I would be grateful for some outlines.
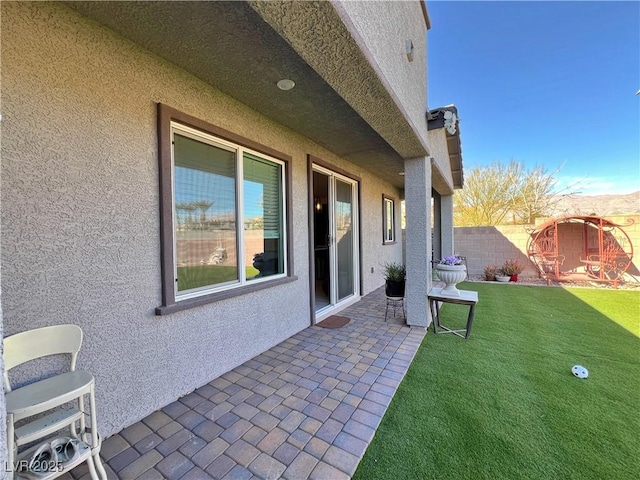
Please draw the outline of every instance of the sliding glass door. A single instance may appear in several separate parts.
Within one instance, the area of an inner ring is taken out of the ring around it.
[[[354,294],[355,290],[354,278],[355,278],[355,250],[353,225],[354,217],[353,213],[354,201],[353,195],[354,185],[335,178],[335,200],[334,204],[335,218],[335,267],[337,287],[337,300],[338,302]]]
[[[357,202],[358,184],[353,180],[326,169],[314,166],[313,179],[314,205],[313,203],[314,232],[315,292],[316,313],[327,312],[355,297],[359,290],[358,263],[359,255]]]

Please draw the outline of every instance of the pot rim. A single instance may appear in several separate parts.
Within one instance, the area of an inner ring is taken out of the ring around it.
[[[460,265],[452,265],[440,264],[436,264],[435,269],[446,270],[466,270],[466,266],[464,264]]]

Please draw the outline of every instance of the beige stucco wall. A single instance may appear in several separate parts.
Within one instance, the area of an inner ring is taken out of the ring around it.
[[[363,285],[365,294],[384,283],[378,266],[386,260],[401,260],[401,244],[382,247],[382,193],[399,198],[399,193],[382,179],[375,178],[153,55],[57,3],[2,3],[2,259],[2,299],[5,335],[46,325],[74,323],[84,328],[85,342],[79,358],[79,368],[90,370],[96,377],[100,432],[106,437],[310,325],[307,214],[307,154],[315,155],[362,178],[362,205]],[[166,316],[154,316],[154,309],[161,303],[156,107],[158,101],[292,156],[294,247],[296,282]]]
[[[361,228],[362,232],[361,238],[363,255],[362,268],[361,267],[364,292],[370,292],[384,284],[384,278],[382,274],[382,267],[386,262],[403,262],[402,256],[400,199],[398,192],[383,180],[368,176],[364,182],[361,193],[362,205],[362,210],[361,214],[362,222]],[[395,199],[395,225],[397,242],[393,244],[383,245],[383,233],[382,218],[383,212],[382,193]]]
[[[397,103],[410,121],[416,134],[422,136],[425,141],[427,128],[425,113],[427,109],[427,28],[419,1],[335,1],[335,7],[369,61],[394,95]],[[408,60],[405,51],[405,40],[413,41],[413,62]]]
[[[446,130],[442,128],[428,131],[428,142],[431,155],[433,159],[433,177],[433,188],[442,195],[451,195],[453,192],[453,179],[451,171],[451,165],[449,157],[449,151],[447,145]]]
[[[467,257],[469,275],[481,275],[485,266],[489,264],[500,266],[508,259],[517,259],[527,266],[521,277],[537,277],[537,270],[528,259],[526,252],[530,236],[531,226],[515,225],[484,227],[455,227],[454,232],[455,249],[456,253]],[[579,272],[584,271],[584,265],[578,260],[584,257],[584,247],[583,224],[561,224],[558,233],[560,248],[559,253],[567,258],[561,269],[566,271],[574,269]],[[627,272],[626,281],[637,282],[640,278],[640,215],[624,215],[605,218],[621,226],[629,237],[633,246],[634,254],[631,266]]]

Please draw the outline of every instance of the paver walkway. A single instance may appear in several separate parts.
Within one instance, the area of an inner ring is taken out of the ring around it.
[[[380,288],[339,314],[351,318],[351,323],[337,329],[310,327],[104,441],[101,454],[110,478],[133,479],[251,479],[346,479],[353,475],[425,334],[425,329],[405,327],[401,318],[384,321],[385,305],[384,289]],[[86,463],[72,471],[74,478],[88,478]]]

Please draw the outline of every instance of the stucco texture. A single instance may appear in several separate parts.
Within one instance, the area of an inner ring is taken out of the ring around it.
[[[412,125],[414,131],[423,138],[424,143],[428,145],[426,137],[427,125],[425,114],[427,107],[427,28],[419,1],[342,1],[334,3],[336,9],[379,76],[384,78],[387,89],[393,93],[397,102]],[[405,43],[408,39],[413,45],[413,58],[410,62],[406,54]]]
[[[431,162],[426,157],[410,159],[405,161],[406,202],[406,213],[408,220],[406,227],[406,255],[407,283],[406,287],[407,315],[407,324],[414,326],[428,326],[431,320],[425,292],[429,292],[431,288],[431,267],[428,263],[431,257],[432,246],[431,233],[431,213],[427,206],[431,203]]]
[[[307,214],[307,154],[311,154],[361,177],[363,265],[364,294],[384,283],[377,266],[385,260],[401,260],[401,245],[382,247],[381,193],[399,198],[399,193],[385,181],[351,165],[303,137],[262,116],[183,71],[58,3],[2,3],[2,24],[2,296],[5,335],[47,325],[74,323],[83,327],[85,338],[78,365],[96,376],[99,431],[106,437],[310,325]],[[153,315],[161,300],[156,103],[165,104],[292,156],[294,246],[295,282],[162,317]],[[18,381],[34,372],[26,369]]]
[[[428,131],[428,138],[431,155],[433,159],[432,180],[434,189],[442,195],[449,195],[453,193],[453,180],[447,144],[446,132],[444,128],[441,128]]]
[[[251,5],[273,29],[277,31],[316,72],[404,159],[424,155],[427,150],[424,131],[416,127],[395,90],[396,85],[391,85],[382,73],[363,39],[359,35],[351,16],[340,2],[275,2],[249,1]],[[426,77],[424,69],[416,79],[424,92],[424,97],[416,96],[410,100],[420,103],[426,101]],[[385,29],[378,33],[382,36],[392,34],[390,30]],[[377,11],[373,10],[366,15],[367,19],[376,15]],[[393,39],[404,46],[404,37]],[[421,15],[419,2],[415,2],[417,9]],[[422,124],[426,124],[423,107]]]
[[[361,228],[362,234],[361,242],[363,254],[362,277],[364,291],[368,293],[377,288],[385,282],[382,273],[384,263],[393,262],[402,263],[402,255],[400,198],[397,191],[388,184],[374,177],[362,182],[361,196],[362,206],[361,218],[362,222]],[[395,199],[395,228],[397,243],[383,246],[383,226],[382,222],[383,214],[382,193]]]

